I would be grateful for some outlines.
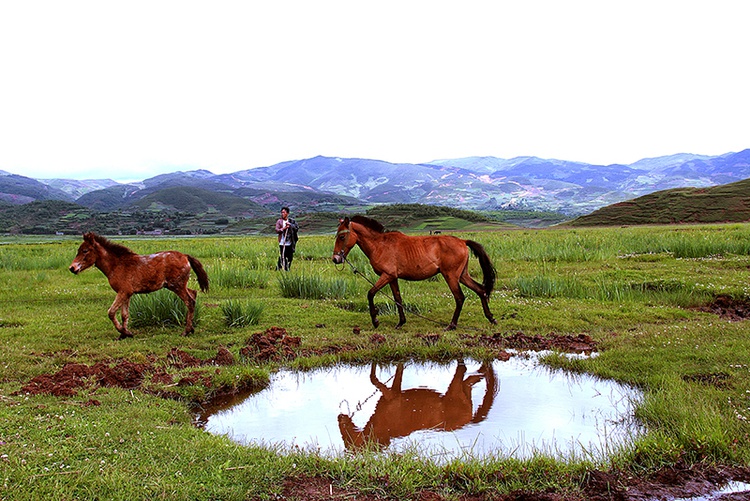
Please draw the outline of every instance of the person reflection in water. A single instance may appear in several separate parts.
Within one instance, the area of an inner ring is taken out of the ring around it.
[[[365,426],[360,429],[354,424],[350,415],[339,413],[338,420],[339,428],[346,448],[351,451],[371,445],[386,449],[393,438],[404,437],[416,431],[427,429],[449,431],[457,430],[468,424],[481,422],[487,417],[498,389],[496,378],[491,362],[483,364],[477,373],[464,378],[467,369],[463,361],[459,361],[456,371],[444,395],[433,389],[421,388],[401,389],[404,366],[403,362],[397,365],[393,383],[390,388],[378,380],[376,374],[376,363],[371,364],[370,381],[382,393],[374,412]],[[481,404],[474,414],[471,398],[472,386],[483,378],[486,382],[486,390]]]

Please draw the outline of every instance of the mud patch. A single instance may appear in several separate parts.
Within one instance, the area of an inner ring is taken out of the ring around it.
[[[645,501],[697,498],[708,496],[730,482],[746,482],[750,476],[750,468],[718,467],[697,465],[691,466],[681,462],[673,466],[664,468],[643,478],[621,471],[611,471],[591,470],[586,473],[582,483],[582,492],[571,493],[553,492],[537,492],[521,490],[508,494],[472,495],[453,495],[447,498],[432,490],[426,490],[416,493],[415,499],[422,501],[445,501],[449,499],[461,501],[475,501],[491,499],[497,501]],[[394,498],[371,493],[363,493],[349,485],[343,486],[337,482],[323,477],[300,476],[286,479],[283,484],[282,496],[286,499],[305,499],[313,501],[333,499],[359,499],[367,501],[378,501]],[[712,499],[718,501],[748,499],[747,493],[721,495]],[[390,481],[387,477],[377,479],[381,486],[387,487]],[[446,478],[446,483],[450,485],[455,478]]]
[[[285,329],[277,327],[268,328],[264,333],[254,333],[246,342],[246,346],[240,349],[240,354],[246,358],[252,358],[259,361],[272,361],[277,362],[294,359],[297,355],[297,351],[301,343],[301,338],[288,335]]]
[[[80,390],[93,390],[99,387],[116,387],[126,389],[139,389],[149,393],[156,393],[143,385],[149,375],[152,383],[166,385],[174,385],[174,376],[165,370],[165,366],[181,369],[211,365],[226,365],[231,355],[226,348],[220,348],[216,357],[204,360],[199,359],[175,348],[167,353],[162,363],[154,357],[145,363],[134,363],[126,360],[120,361],[112,365],[101,362],[93,365],[74,363],[65,364],[57,373],[39,375],[33,378],[13,395],[35,395],[46,394],[54,396],[68,397],[75,396]],[[211,387],[211,378],[202,373],[200,378],[192,373],[178,381],[178,385],[198,383]],[[165,393],[161,396],[175,397],[174,394]]]
[[[619,471],[607,472],[596,470],[587,472],[583,486],[585,498],[593,501],[632,500],[690,499],[709,495],[731,481],[746,481],[750,476],[750,468],[742,468],[715,466],[708,466],[700,464],[692,465],[680,461],[674,465],[663,468],[643,478]],[[736,498],[722,496],[716,499],[747,499],[746,497]]]
[[[731,376],[724,372],[718,372],[716,373],[702,373],[686,375],[682,376],[682,379],[687,382],[696,382],[719,388],[727,388],[731,387],[730,380]]]
[[[486,346],[503,349],[513,349],[521,351],[542,351],[551,350],[560,351],[568,353],[582,353],[589,354],[598,350],[598,343],[589,336],[585,334],[571,335],[559,335],[551,332],[548,336],[532,335],[527,335],[520,331],[509,335],[501,333],[496,333],[492,335],[482,335],[479,339],[479,343]]]
[[[716,297],[712,303],[694,308],[698,311],[716,314],[722,319],[735,322],[744,320],[750,317],[750,300],[746,299],[736,299],[725,295],[721,295]]]
[[[45,374],[35,377],[16,394],[26,394],[30,395],[47,394],[55,396],[75,396],[80,388],[90,386],[119,387],[127,389],[133,389],[139,387],[143,381],[147,373],[153,370],[151,364],[136,364],[125,360],[113,366],[102,363],[98,363],[92,366],[72,363],[66,364],[61,370],[54,374]]]
[[[235,362],[235,356],[225,347],[219,347],[215,357],[201,359],[174,347],[164,357],[148,356],[145,363],[135,363],[125,360],[110,364],[101,362],[91,366],[77,363],[67,363],[56,373],[39,375],[33,378],[15,394],[34,395],[45,394],[64,397],[74,396],[82,389],[94,390],[98,387],[118,387],[126,389],[136,389],[167,398],[182,398],[176,392],[165,390],[164,387],[200,385],[206,387],[206,393],[213,398],[242,392],[248,388],[214,387],[212,376],[204,371],[194,371],[184,374],[174,374],[168,371],[184,371],[193,368],[232,366]],[[262,362],[269,361],[278,362],[291,360],[299,356],[308,356],[356,350],[354,346],[335,346],[314,350],[300,350],[301,338],[289,335],[284,328],[272,327],[265,331],[253,334],[239,351],[242,357]],[[42,355],[52,357],[64,352]]]

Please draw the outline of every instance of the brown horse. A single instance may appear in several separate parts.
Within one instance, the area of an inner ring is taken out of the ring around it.
[[[399,315],[398,329],[406,322],[398,282],[399,278],[410,280],[425,280],[441,272],[455,298],[455,311],[447,329],[455,329],[466,297],[459,284],[464,284],[480,297],[485,317],[493,324],[497,323],[489,309],[488,300],[495,283],[495,270],[485,250],[479,243],[447,235],[427,236],[409,236],[397,231],[386,232],[381,224],[374,220],[363,216],[354,216],[351,220],[347,217],[341,221],[336,234],[333,257],[334,264],[342,264],[354,245],[359,245],[379,278],[368,293],[369,308],[373,326],[378,328],[377,310],[374,305],[374,295],[386,285],[390,285]],[[468,268],[469,253],[467,247],[471,249],[479,261],[483,275],[483,284],[478,283],[469,275]]]
[[[498,389],[495,375],[490,363],[483,364],[479,370],[480,375],[471,375],[463,379],[467,370],[463,361],[459,361],[456,371],[446,392],[442,394],[433,389],[421,387],[402,390],[403,362],[397,365],[393,383],[390,388],[378,380],[375,373],[375,363],[371,365],[370,382],[382,393],[374,412],[365,426],[360,429],[354,425],[351,416],[342,413],[338,417],[339,428],[346,448],[355,450],[371,444],[380,447],[387,447],[393,438],[405,437],[418,430],[433,430],[452,431],[460,429],[470,423],[479,423],[487,417]],[[484,378],[487,387],[482,402],[474,413],[471,394],[472,386]]]
[[[120,334],[120,339],[134,337],[127,327],[130,299],[133,294],[153,292],[162,288],[166,288],[174,292],[187,306],[187,314],[184,335],[194,332],[193,319],[197,291],[187,287],[191,269],[196,273],[201,290],[207,293],[209,286],[209,279],[201,263],[194,257],[175,251],[168,251],[147,255],[139,255],[122,245],[112,242],[105,238],[94,233],[85,233],[75,258],[69,268],[72,273],[77,274],[94,265],[103,272],[117,296],[108,311],[109,317]],[[116,315],[119,309],[123,323],[118,322]]]

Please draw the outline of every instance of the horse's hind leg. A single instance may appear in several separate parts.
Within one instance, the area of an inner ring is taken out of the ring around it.
[[[399,322],[395,328],[399,328],[406,323],[405,315],[397,279],[390,283],[390,285],[392,292],[397,308],[399,316]]]
[[[446,330],[452,330],[456,328],[459,317],[462,310],[462,307],[465,300],[465,296],[460,286],[459,281],[455,278],[444,274],[444,277],[455,299],[455,308],[451,323],[447,326]]]
[[[378,311],[374,304],[374,298],[378,291],[391,281],[390,277],[383,274],[369,291],[367,295],[370,313],[373,326],[376,328],[379,326],[379,320],[377,319],[377,315]]]
[[[459,281],[475,292],[480,298],[485,317],[493,324],[497,324],[497,322],[489,308],[488,300],[488,296],[483,285],[477,282],[469,275],[467,270],[465,269],[460,278]]]
[[[197,294],[198,291],[184,287],[181,289],[170,289],[185,303],[187,310],[185,328],[183,335],[187,335],[194,332],[193,320]]]
[[[129,303],[130,295],[123,293],[118,293],[113,303],[108,310],[108,315],[114,326],[120,334],[119,339],[123,339],[133,337],[133,335],[127,328],[127,322],[129,314]],[[117,320],[117,311],[121,311],[122,323]]]

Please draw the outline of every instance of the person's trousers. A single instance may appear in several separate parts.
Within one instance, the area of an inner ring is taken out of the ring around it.
[[[280,248],[279,257],[277,265],[277,271],[282,269],[286,271],[290,269],[293,257],[294,251],[292,246],[279,246]]]

